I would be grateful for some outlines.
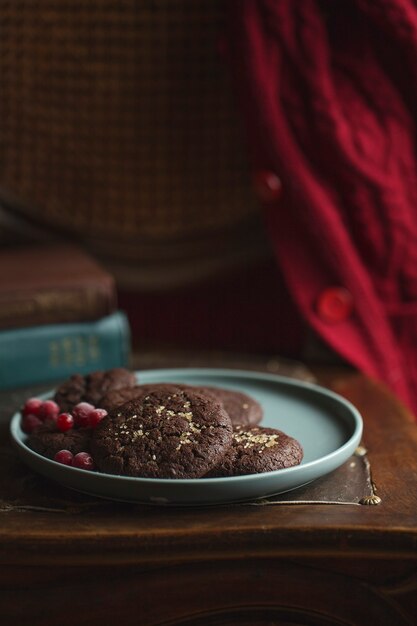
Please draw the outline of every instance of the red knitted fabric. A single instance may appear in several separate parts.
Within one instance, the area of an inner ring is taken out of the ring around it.
[[[254,168],[275,172],[282,181],[283,194],[280,199],[264,203],[265,216],[278,261],[300,310],[310,325],[329,345],[362,371],[385,382],[417,412],[417,182],[416,169],[417,5],[411,0],[346,0],[330,1],[304,0],[240,0],[230,3],[228,54],[246,120]],[[317,303],[321,293],[331,286],[344,287],[353,297],[353,311],[344,319],[332,323],[321,316]]]

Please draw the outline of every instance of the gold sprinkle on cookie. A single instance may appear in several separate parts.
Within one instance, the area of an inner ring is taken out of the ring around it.
[[[244,444],[244,448],[250,448],[256,445],[260,445],[264,448],[268,447],[269,448],[274,446],[278,444],[279,434],[273,434],[259,433],[259,429],[253,429],[248,431],[240,431],[233,433],[233,437],[237,443],[240,443]]]

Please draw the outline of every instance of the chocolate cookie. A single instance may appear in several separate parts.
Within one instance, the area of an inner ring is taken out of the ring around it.
[[[54,398],[55,401],[63,412],[71,411],[74,406],[80,402],[88,402],[101,409],[101,399],[111,390],[131,387],[137,384],[135,374],[123,368],[114,368],[104,371],[96,371],[83,376],[79,374],[75,374],[57,388]]]
[[[259,473],[282,469],[300,464],[303,457],[303,450],[299,442],[281,431],[271,428],[255,427],[251,428],[243,427],[235,427],[232,440],[232,444],[219,464],[205,476],[208,477],[223,477]]]
[[[214,387],[204,387],[179,384],[174,385],[181,389],[188,389],[200,392],[200,393],[209,394],[222,404],[229,416],[233,425],[241,425],[254,426],[260,422],[263,416],[263,411],[261,405],[247,394],[237,391]],[[121,405],[125,402],[140,397],[144,391],[151,391],[155,389],[162,389],[170,383],[154,383],[152,384],[137,385],[133,387],[111,391],[102,398],[100,406],[108,411]]]
[[[230,418],[219,403],[208,395],[173,385],[164,385],[164,389],[156,389],[115,409],[98,425],[93,434],[91,449],[94,460],[98,469],[104,472],[121,475],[155,478],[200,478],[219,463],[231,443],[233,430]]]
[[[158,384],[152,384],[136,385],[132,387],[127,387],[119,389],[114,389],[108,392],[100,401],[100,407],[103,408],[109,412],[127,402],[138,398],[145,393],[172,386],[165,383]]]
[[[216,397],[222,404],[229,416],[233,425],[255,426],[260,422],[263,416],[263,410],[260,404],[253,398],[242,392],[226,389],[214,387],[201,387],[202,390],[210,393]]]
[[[34,451],[46,457],[53,459],[56,453],[61,450],[70,450],[74,455],[80,452],[88,452],[90,448],[91,430],[87,429],[72,429],[65,432],[59,432],[53,422],[45,422],[28,437],[27,444]]]

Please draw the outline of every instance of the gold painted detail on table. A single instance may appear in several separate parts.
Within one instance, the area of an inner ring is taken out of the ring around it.
[[[375,494],[372,495],[368,496],[367,496],[361,499],[359,503],[363,505],[379,505],[382,501],[380,497]]]

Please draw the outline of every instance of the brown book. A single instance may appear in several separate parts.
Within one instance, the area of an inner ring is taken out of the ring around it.
[[[59,323],[79,322],[98,319],[116,311],[116,291],[113,277],[94,260],[83,251],[75,246],[66,244],[53,245],[45,244],[0,249],[0,329],[5,329]]]

